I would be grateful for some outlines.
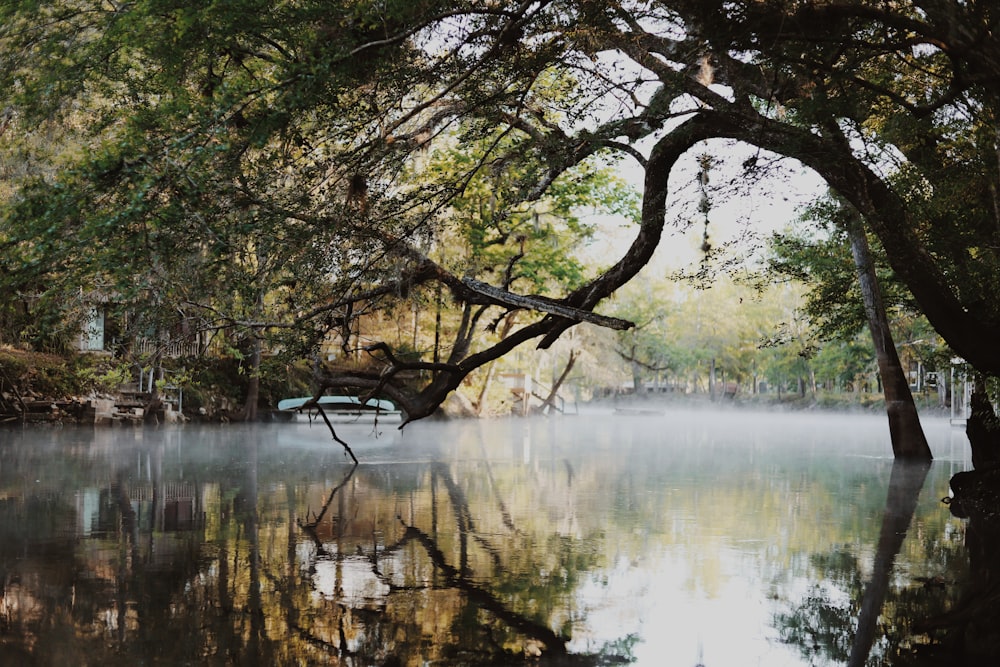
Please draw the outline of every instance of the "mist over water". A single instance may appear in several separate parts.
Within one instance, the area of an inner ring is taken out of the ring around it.
[[[0,430],[0,665],[22,658],[36,664],[74,664],[75,656],[92,656],[88,664],[236,664],[453,665],[561,660],[560,664],[715,665],[845,665],[858,632],[861,603],[885,560],[884,525],[905,493],[889,494],[898,485],[884,416],[693,410],[619,416],[608,410],[550,419],[509,419],[444,423],[336,425],[361,462],[356,469],[322,423],[146,428]],[[942,419],[924,423],[936,462],[915,480],[915,508],[891,559],[880,625],[870,650],[874,664],[895,664],[915,641],[910,623],[946,609],[966,568],[963,524],[942,503],[951,475],[970,466],[965,435]]]

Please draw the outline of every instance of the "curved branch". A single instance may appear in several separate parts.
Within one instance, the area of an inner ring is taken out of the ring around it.
[[[665,220],[669,175],[675,163],[688,150],[698,143],[716,135],[711,123],[699,114],[688,120],[658,141],[652,151],[645,170],[644,189],[640,227],[637,236],[624,256],[603,274],[567,296],[562,302],[570,307],[589,310],[633,278],[650,260],[660,241]],[[550,330],[539,344],[542,349],[551,346],[560,335],[574,323],[570,320],[564,319]]]
[[[955,352],[981,371],[1000,374],[1000,348],[988,341],[1000,340],[1000,323],[962,304],[945,274],[915,233],[916,227],[905,203],[874,171],[854,156],[845,136],[821,136],[804,129],[760,117],[750,119],[718,111],[706,111],[701,114],[713,128],[714,137],[735,139],[798,160],[815,171],[858,210],[881,242],[891,267],[910,290],[927,318]]]

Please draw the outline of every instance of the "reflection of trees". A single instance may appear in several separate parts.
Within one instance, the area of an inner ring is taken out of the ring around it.
[[[153,462],[148,494],[139,490],[135,450],[120,453],[111,467],[87,463],[93,472],[75,473],[70,488],[101,487],[101,520],[93,535],[66,540],[73,558],[55,554],[50,561],[62,570],[57,590],[77,584],[71,617],[58,612],[71,604],[53,599],[42,604],[45,618],[56,619],[51,629],[30,628],[33,640],[56,646],[56,637],[71,636],[100,664],[149,662],[152,655],[165,662],[201,664],[400,664],[467,664],[520,661],[539,651],[543,662],[591,662],[600,657],[564,656],[568,637],[581,638],[579,584],[613,559],[630,559],[655,538],[705,551],[698,563],[711,563],[717,550],[700,531],[735,531],[727,522],[742,520],[720,509],[754,502],[764,523],[743,529],[752,533],[768,529],[790,509],[783,488],[761,494],[759,485],[746,483],[743,462],[715,457],[711,474],[725,476],[726,484],[710,486],[714,494],[671,495],[672,475],[691,475],[698,462],[658,449],[655,456],[670,457],[670,467],[615,450],[600,465],[567,466],[556,448],[545,449],[544,433],[532,450],[546,455],[526,466],[521,448],[491,461],[469,436],[461,453],[445,462],[346,466],[337,447],[306,457],[300,449],[279,452],[250,431],[237,448],[208,432],[190,440],[197,463],[171,467],[170,456]],[[191,484],[199,520],[180,530],[181,522],[151,520],[154,504],[166,518],[183,512],[165,509],[168,484]],[[683,534],[667,530],[655,536],[614,527],[648,526],[651,517],[664,517],[667,509],[684,515],[711,514],[713,521],[685,525]],[[75,511],[71,494],[49,510],[57,534]],[[25,528],[26,540],[42,542],[40,525]],[[628,638],[605,655],[629,655]],[[109,636],[104,618],[109,610],[117,621]],[[36,578],[28,583],[33,592],[43,590]],[[878,491],[869,495],[876,505],[884,500]],[[297,516],[314,530],[302,531]],[[178,547],[164,557],[166,543]],[[120,631],[122,640],[104,644]]]
[[[878,619],[885,601],[895,560],[900,551],[915,510],[918,498],[930,465],[923,462],[910,462],[897,459],[892,469],[884,514],[871,577],[866,587],[858,619],[857,629],[851,650],[849,663],[850,667],[863,667],[871,650],[876,635]]]
[[[569,593],[575,578],[562,574],[565,585],[551,579],[544,582],[521,576],[504,567],[504,556],[511,551],[493,543],[498,537],[481,535],[469,501],[447,464],[429,464],[430,534],[396,516],[402,533],[395,541],[367,552],[361,544],[346,550],[353,502],[345,501],[345,488],[357,469],[352,467],[342,481],[332,490],[311,522],[299,524],[316,545],[317,558],[337,563],[338,595],[343,564],[364,558],[372,575],[390,591],[388,598],[399,598],[419,608],[421,598],[447,619],[447,636],[436,636],[434,642],[446,646],[443,659],[478,663],[522,659],[527,655],[543,654],[564,664],[595,664],[600,656],[568,656],[565,638],[545,623],[557,606],[553,597]],[[337,637],[325,638],[320,630],[297,626],[296,631],[310,643],[338,653],[371,655],[377,647],[403,661],[426,640],[426,630],[396,618],[387,624],[384,614],[366,614],[358,609],[347,610],[342,603],[330,611],[337,615]],[[347,615],[366,624],[365,638],[379,637],[378,646],[361,642],[355,650],[349,649],[343,622]],[[497,503],[503,525],[510,528],[509,538],[519,538],[498,493],[491,473],[487,474],[489,493]],[[438,487],[443,487],[453,518],[454,532],[442,529]],[[488,573],[477,577],[470,552],[478,548],[489,564]],[[399,565],[424,561],[428,564],[400,577]],[[328,544],[322,539],[324,518],[329,517]],[[586,568],[593,564],[581,557],[576,567]],[[456,552],[457,565],[452,563],[445,550]],[[516,610],[536,607],[533,615]],[[575,558],[569,555],[560,561],[568,564]],[[388,624],[392,632],[375,631]],[[442,548],[439,537],[451,544]],[[336,498],[337,512],[330,512]],[[386,600],[391,607],[396,600]]]
[[[76,489],[51,488],[9,499],[0,510],[0,580],[2,587],[3,627],[0,636],[0,664],[80,664],[82,655],[92,664],[127,664],[141,661],[142,648],[158,640],[155,629],[166,623],[177,625],[171,606],[175,592],[197,572],[196,556],[201,537],[198,523],[194,520],[190,485],[166,483],[159,474],[162,449],[155,447],[146,452],[149,476],[138,479],[117,468],[103,488]],[[183,649],[175,642],[163,650],[164,657],[183,655]],[[31,648],[32,658],[23,661],[11,659],[23,647]],[[183,628],[193,637],[196,625]],[[11,604],[17,596],[26,604]],[[81,503],[90,510],[81,513]]]
[[[950,483],[955,494],[949,505],[954,516],[968,519],[966,537],[969,571],[958,600],[945,612],[929,616],[921,621],[920,628],[938,638],[938,645],[927,651],[929,655],[952,664],[993,666],[1000,663],[1000,467],[985,463],[974,454],[973,459],[980,468],[955,474]],[[962,663],[954,662],[957,655]]]
[[[549,654],[563,657],[566,653],[566,638],[559,636],[550,628],[510,609],[497,597],[483,587],[477,585],[468,579],[461,570],[449,564],[445,555],[430,536],[414,527],[408,525],[403,540],[396,546],[400,548],[412,540],[422,546],[437,569],[444,574],[447,584],[459,590],[480,609],[487,611],[514,630],[540,643]]]
[[[323,468],[335,481],[321,487],[310,477],[292,483],[274,472],[266,444],[249,433],[237,448],[207,439],[197,441],[199,464],[182,471],[156,446],[110,453],[111,469],[96,464],[89,479],[15,503],[0,499],[0,552],[5,600],[13,600],[16,588],[33,611],[5,617],[0,646],[0,665],[22,650],[44,664],[73,664],[72,655],[85,654],[96,664],[137,664],[154,660],[171,664],[468,664],[519,661],[539,653],[542,663],[595,664],[600,656],[568,656],[566,639],[572,628],[572,596],[584,573],[592,570],[602,557],[586,537],[553,534],[552,525],[565,498],[552,498],[550,512],[515,520],[505,503],[522,483],[512,467],[463,473],[442,463]],[[532,493],[547,494],[553,481],[539,477]],[[627,656],[632,643],[625,638],[614,650]],[[79,533],[83,515],[95,517],[90,528]],[[310,506],[317,509],[298,521],[296,514]],[[82,496],[95,497],[86,510],[79,502]]]
[[[903,582],[893,580],[894,564],[906,538],[930,464],[896,460],[893,465],[879,536],[867,582],[862,574],[863,565],[850,549],[842,549],[826,554],[815,554],[811,559],[814,568],[822,574],[822,582],[813,585],[805,599],[790,612],[778,615],[775,620],[783,641],[796,646],[811,660],[823,656],[834,662],[860,667],[867,665],[904,665],[912,657],[913,646],[926,642],[915,623],[934,609],[940,609],[947,600],[939,579],[919,578]],[[944,549],[940,535],[933,535],[920,528],[917,537],[933,549]]]

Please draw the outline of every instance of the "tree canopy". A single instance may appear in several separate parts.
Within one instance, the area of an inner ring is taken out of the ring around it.
[[[306,333],[304,347],[361,311],[435,283],[494,322],[517,310],[527,312],[504,336],[456,348],[446,361],[405,361],[384,346],[374,349],[382,368],[335,373],[324,382],[383,391],[400,401],[411,419],[428,415],[473,371],[531,340],[544,349],[580,320],[622,329],[630,323],[593,312],[648,262],[662,237],[670,172],[682,156],[709,139],[730,139],[794,159],[814,170],[859,213],[884,250],[888,264],[950,347],[981,372],[1000,374],[998,135],[1000,51],[994,2],[947,0],[803,2],[796,0],[665,0],[661,2],[264,2],[237,0],[199,5],[159,0],[96,4],[59,0],[49,3],[13,2],[0,9],[0,103],[4,110],[4,139],[46,159],[49,169],[18,175],[0,230],[5,258],[0,276],[8,289],[39,281],[78,287],[86,278],[154,313],[188,308],[220,326],[242,326],[258,337],[273,329]],[[467,204],[477,189],[491,190],[489,226],[511,230],[547,200],[561,197],[608,156],[633,161],[643,172],[642,200],[633,242],[626,253],[549,285],[508,281],[520,264],[532,273],[519,245],[542,252],[540,240],[521,233],[484,235],[499,266],[486,275],[447,259],[450,224],[474,233],[483,218]],[[432,379],[415,393],[395,383],[402,370],[422,370]],[[443,170],[428,154],[443,147],[470,149]],[[58,126],[58,148],[35,145],[28,139]],[[741,164],[746,179],[756,178],[756,160]]]

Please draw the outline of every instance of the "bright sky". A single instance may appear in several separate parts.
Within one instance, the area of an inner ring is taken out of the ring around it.
[[[686,154],[675,168],[671,178],[671,188],[665,233],[653,261],[653,269],[659,274],[697,265],[702,257],[701,247],[704,230],[704,218],[697,208],[701,194],[697,186],[698,158],[703,152],[711,155],[716,164],[710,173],[709,241],[716,248],[740,239],[735,249],[742,253],[751,252],[753,240],[765,240],[772,232],[784,229],[796,219],[798,208],[825,192],[825,185],[819,176],[791,160],[781,160],[780,171],[753,184],[741,178],[741,163],[758,153],[753,147],[719,141]],[[598,216],[601,231],[593,247],[584,256],[605,264],[618,260],[634,239],[636,227],[627,221],[609,216]],[[627,159],[622,163],[621,176],[641,193],[643,175],[640,167]]]

